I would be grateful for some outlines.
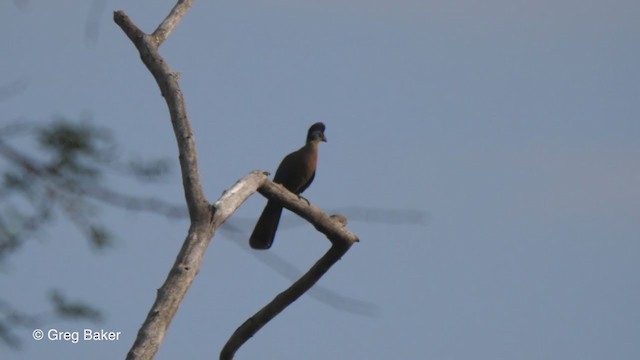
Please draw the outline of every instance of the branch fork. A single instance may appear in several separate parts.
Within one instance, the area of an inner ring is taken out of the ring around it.
[[[224,347],[220,355],[220,359],[231,359],[239,347],[275,316],[309,289],[335,264],[358,239],[354,234],[345,229],[346,217],[339,215],[329,216],[316,207],[309,204],[294,194],[267,179],[267,173],[254,171],[241,179],[223,194],[219,200],[210,205],[204,194],[197,161],[195,139],[187,114],[184,98],[178,83],[179,73],[173,72],[159,53],[158,49],[185,15],[192,4],[192,0],[179,0],[167,16],[151,35],[140,30],[123,11],[114,11],[114,20],[136,47],[143,62],[155,79],[167,104],[178,148],[183,186],[191,223],[182,247],[164,283],[157,292],[155,301],[137,335],[135,342],[127,355],[127,359],[153,359],[180,304],[198,272],[206,250],[215,232],[249,196],[258,191],[267,198],[281,202],[285,207],[309,221],[331,241],[332,245],[328,252],[303,276],[237,329]]]

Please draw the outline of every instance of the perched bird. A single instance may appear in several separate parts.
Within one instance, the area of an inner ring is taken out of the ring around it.
[[[278,167],[274,177],[273,182],[280,184],[290,191],[298,195],[308,188],[315,176],[318,153],[318,146],[320,142],[327,142],[326,138],[324,134],[325,126],[322,122],[317,122],[310,127],[308,131],[305,145],[296,151],[289,154],[283,159]],[[255,249],[268,249],[272,245],[282,212],[282,205],[275,201],[269,200],[257,222],[249,241],[251,247]]]

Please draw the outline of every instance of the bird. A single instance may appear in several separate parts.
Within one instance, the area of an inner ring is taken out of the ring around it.
[[[326,126],[321,122],[317,122],[312,125],[308,131],[305,145],[284,157],[277,169],[272,182],[283,185],[286,189],[299,196],[313,181],[315,177],[317,163],[319,142],[327,142],[324,132]],[[269,199],[256,224],[249,241],[250,245],[253,249],[265,250],[270,248],[274,240],[283,208],[280,202]]]

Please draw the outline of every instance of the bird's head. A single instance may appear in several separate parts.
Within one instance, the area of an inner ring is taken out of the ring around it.
[[[314,124],[309,128],[307,138],[307,142],[316,141],[321,141],[326,142],[327,140],[324,134],[325,129],[325,125],[321,122],[318,122]]]

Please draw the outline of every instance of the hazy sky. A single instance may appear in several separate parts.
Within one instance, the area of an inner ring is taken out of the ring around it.
[[[636,1],[363,1],[280,1],[198,1],[160,51],[180,79],[195,134],[204,188],[211,202],[238,179],[254,169],[274,171],[282,157],[303,144],[309,124],[323,120],[329,142],[321,145],[317,176],[304,196],[322,208],[414,209],[428,214],[426,225],[357,221],[363,213],[351,211],[349,228],[362,239],[320,282],[321,291],[301,297],[239,350],[237,359],[640,359],[640,4]],[[173,159],[171,173],[163,183],[149,187],[114,177],[110,185],[123,192],[154,196],[179,205],[183,200],[175,142],[164,100],[129,40],[112,21],[112,10],[123,9],[142,29],[151,32],[166,15],[175,1],[105,1],[4,1],[0,6],[1,85],[18,81],[24,90],[0,103],[2,125],[18,119],[46,122],[59,115],[77,119],[89,113],[95,123],[113,130],[122,157]],[[56,321],[40,326],[74,332],[87,328],[122,332],[120,341],[70,343],[31,339],[32,328],[15,330],[25,346],[21,352],[0,348],[2,359],[124,358],[184,240],[188,222],[105,207],[101,217],[117,236],[114,248],[96,254],[74,227],[61,219],[3,263],[0,279],[1,297],[24,311],[47,310],[46,291],[61,288],[71,299],[87,301],[105,311],[105,323]],[[266,200],[256,194],[232,218],[242,233],[219,232],[211,243],[200,272],[180,308],[156,359],[216,358],[225,341],[239,325],[292,282],[274,269],[274,261],[283,260],[301,270],[307,268],[329,248],[329,242],[308,224],[280,229],[273,248],[264,254],[246,250],[247,237]]]

